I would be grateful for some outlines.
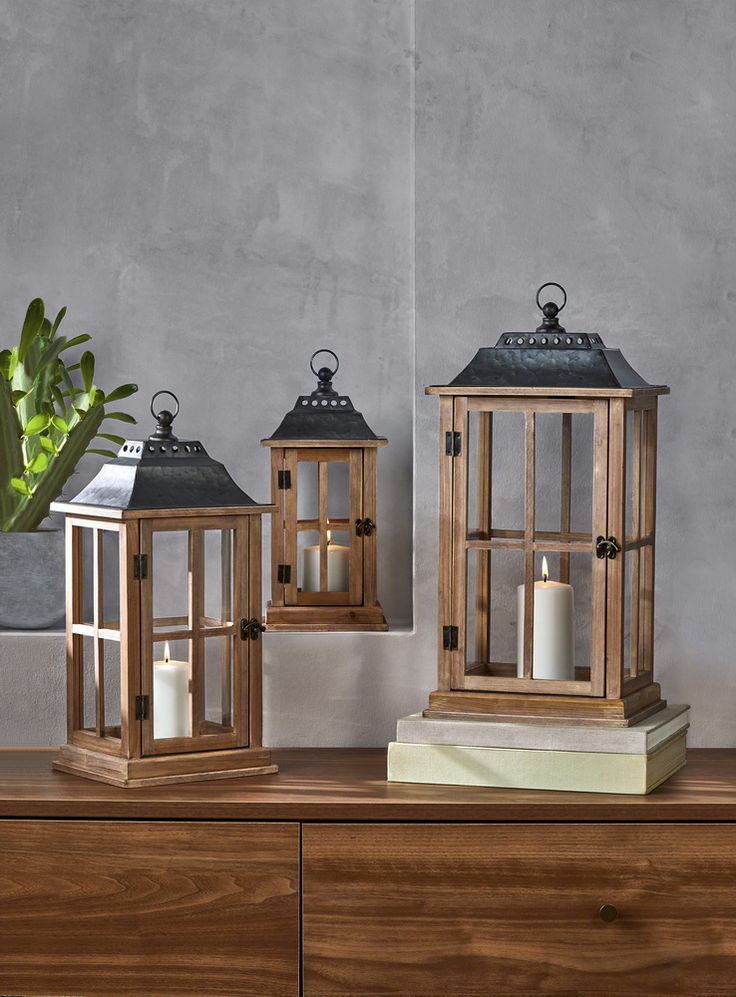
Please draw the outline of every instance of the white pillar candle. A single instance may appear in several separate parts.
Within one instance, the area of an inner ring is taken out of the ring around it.
[[[190,720],[190,666],[188,661],[170,660],[169,642],[165,644],[164,661],[154,661],[153,672],[153,700],[154,738],[191,737]]]
[[[574,591],[571,585],[548,580],[547,558],[543,558],[543,580],[534,583],[533,651],[532,677],[538,679],[574,680],[575,676],[574,653]],[[522,583],[517,589],[517,677],[523,677],[524,659],[524,621],[525,587]]]
[[[328,531],[327,557],[328,579],[327,592],[338,592],[349,591],[349,559],[350,547],[336,544],[330,540]],[[302,592],[321,592],[320,581],[320,545],[312,545],[304,548],[303,553],[303,570],[300,588]]]

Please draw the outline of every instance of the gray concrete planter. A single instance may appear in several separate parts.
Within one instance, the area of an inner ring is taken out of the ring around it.
[[[63,628],[65,615],[64,568],[64,532],[60,530],[40,530],[27,533],[0,532],[0,629],[46,630]]]

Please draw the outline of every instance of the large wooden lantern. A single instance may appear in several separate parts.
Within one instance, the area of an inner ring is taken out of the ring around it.
[[[566,332],[557,318],[561,305],[544,303],[542,324],[533,332],[503,334],[493,348],[481,348],[466,368],[447,384],[425,389],[440,396],[439,680],[425,716],[480,715],[541,721],[555,719],[626,727],[665,706],[653,675],[653,644],[657,399],[670,389],[645,383],[617,349],[606,348],[599,334]]]
[[[68,739],[54,763],[56,769],[123,786],[189,781],[277,771],[261,741],[261,515],[274,507],[256,503],[234,483],[224,466],[210,457],[199,440],[178,440],[171,430],[175,413],[158,411],[156,431],[146,440],[128,441],[73,500],[53,506],[66,514],[67,573]]]
[[[377,595],[377,448],[388,445],[386,439],[375,435],[347,396],[338,394],[331,384],[340,362],[331,350],[320,350],[313,354],[309,365],[319,381],[313,393],[301,395],[273,434],[261,443],[271,449],[272,499],[278,510],[273,518],[271,599],[267,606],[266,620],[269,631],[378,631],[388,629]],[[314,368],[314,358],[322,352],[334,357],[334,370],[328,367]]]

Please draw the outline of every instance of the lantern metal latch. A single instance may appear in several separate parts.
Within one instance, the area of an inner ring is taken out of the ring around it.
[[[279,469],[277,473],[277,485],[279,490],[287,490],[291,488],[291,471],[287,469],[285,470]]]
[[[445,435],[445,452],[446,456],[456,457],[461,455],[461,433],[454,431],[447,431]]]
[[[602,535],[597,537],[596,544],[596,554],[599,559],[607,558],[610,559],[615,559],[621,548],[617,543],[614,537],[610,537],[606,538]]]
[[[259,619],[254,617],[248,619],[244,618],[240,620],[240,634],[241,640],[257,640],[262,632],[264,632],[266,628]]]
[[[135,720],[147,720],[149,717],[149,696],[145,695],[139,695],[135,697]]]
[[[443,649],[449,651],[453,651],[458,649],[458,626],[443,626]]]
[[[279,564],[277,570],[277,581],[281,584],[290,584],[291,580],[291,564]]]
[[[375,523],[369,518],[367,517],[362,519],[360,518],[356,519],[355,524],[355,531],[357,536],[371,536],[375,529]]]
[[[139,580],[147,578],[148,572],[148,556],[145,554],[133,554],[133,575],[134,579]]]

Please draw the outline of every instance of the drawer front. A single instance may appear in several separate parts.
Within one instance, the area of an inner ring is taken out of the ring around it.
[[[729,825],[309,825],[303,829],[303,938],[305,997],[328,995],[518,995],[674,995],[734,997],[736,993],[736,827]],[[598,913],[605,903],[616,907],[617,919],[606,923]]]
[[[183,994],[298,995],[298,827],[290,824],[247,824],[0,820],[0,994],[148,995]]]

